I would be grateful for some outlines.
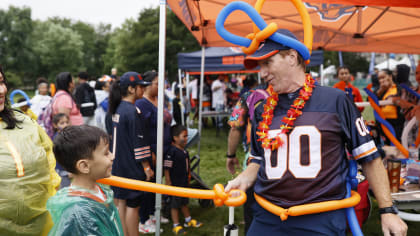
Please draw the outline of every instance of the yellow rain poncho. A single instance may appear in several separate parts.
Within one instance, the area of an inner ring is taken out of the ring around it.
[[[52,142],[48,136],[40,126],[34,121],[20,112],[15,111],[15,115],[18,120],[24,122],[18,124],[16,128],[12,129],[5,129],[6,123],[0,120],[0,231],[0,235],[5,235],[9,236],[16,235],[47,235],[52,226],[51,216],[47,210],[46,205],[48,198],[54,195],[60,183],[60,178],[54,170],[56,164],[52,149]]]

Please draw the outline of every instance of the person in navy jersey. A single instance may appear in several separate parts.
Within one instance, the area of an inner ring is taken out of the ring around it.
[[[167,185],[182,187],[189,187],[190,177],[191,177],[190,168],[190,160],[188,152],[185,149],[188,139],[188,135],[187,128],[178,124],[171,127],[172,140],[172,144],[169,148],[164,158],[165,181]],[[185,218],[184,227],[193,227],[197,228],[202,226],[202,223],[191,217],[188,206],[189,198],[170,196],[170,201],[171,215],[173,223],[173,232],[177,235],[186,233],[181,224],[179,218],[179,210],[181,210]]]
[[[148,123],[148,127],[149,131],[151,151],[153,156],[153,161],[151,168],[155,170],[155,160],[157,141],[157,120],[158,112],[157,108],[158,98],[158,73],[154,71],[148,71],[143,74],[142,78],[150,84],[145,88],[145,89],[143,98],[136,100],[135,105],[143,112],[144,118]],[[140,211],[140,223],[139,230],[144,233],[153,233],[155,229],[153,219],[155,200],[154,193],[146,199],[146,203],[141,206]],[[164,116],[164,139],[163,154],[165,155],[167,151],[171,144],[170,125],[171,121],[171,117],[169,113],[165,107]],[[167,223],[168,219],[162,217],[161,222],[163,223]]]
[[[271,148],[264,149],[257,131],[265,108],[261,105],[255,108],[251,137],[251,162],[246,169],[226,186],[226,192],[237,188],[244,191],[255,183],[254,189],[256,194],[264,198],[273,204],[285,208],[304,204],[343,199],[346,192],[346,178],[348,171],[346,148],[361,165],[376,197],[380,210],[384,235],[406,235],[407,226],[397,215],[391,199],[387,174],[374,144],[357,109],[342,91],[315,85],[312,94],[302,109],[302,114],[295,120],[291,130],[286,134],[279,135],[285,143],[272,151]],[[269,84],[278,95],[278,101],[273,113],[268,133],[271,138],[278,135],[284,117],[299,94],[302,87],[310,78],[305,72],[304,60],[296,50],[268,39],[261,43],[257,51],[244,59],[244,66],[249,69],[260,66],[262,78]],[[346,217],[344,209],[309,215],[291,216],[285,221],[281,221],[280,217],[272,214],[256,203],[254,207],[254,218],[247,235],[346,235]],[[282,29],[277,32],[291,38],[297,39],[290,31]]]
[[[136,72],[126,72],[121,77],[119,81],[113,83],[110,94],[109,105],[109,110],[112,115],[112,125],[113,129],[112,142],[112,151],[115,156],[112,168],[112,175],[146,181],[150,180],[154,177],[154,173],[150,166],[149,162],[151,158],[149,131],[147,123],[141,110],[134,105],[135,100],[143,97],[144,87],[151,83],[142,79],[140,74]],[[139,209],[141,200],[144,196],[144,192],[120,188],[116,187],[112,187],[123,227],[124,234],[129,236],[134,235],[138,236]]]

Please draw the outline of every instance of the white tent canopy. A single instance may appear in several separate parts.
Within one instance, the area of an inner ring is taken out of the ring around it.
[[[379,70],[386,69],[394,70],[398,64],[400,64],[399,62],[394,59],[390,58],[385,61],[374,66]]]

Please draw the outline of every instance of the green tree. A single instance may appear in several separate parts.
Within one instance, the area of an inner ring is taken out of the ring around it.
[[[350,52],[342,52],[343,61],[344,65],[345,65],[350,68],[352,74],[354,74],[357,72],[363,72],[367,73],[369,69],[369,64],[368,60],[360,55],[360,53]],[[339,61],[338,52],[334,51],[324,51],[324,67],[326,67],[332,65],[339,66]]]
[[[0,63],[3,64],[8,71],[13,74],[15,79],[19,80],[18,78],[24,81],[29,81],[33,73],[34,69],[36,70],[37,65],[34,54],[32,50],[32,46],[31,37],[27,37],[33,32],[33,24],[31,18],[31,9],[26,7],[22,8],[19,8],[11,6],[6,10],[0,10],[0,51],[1,59]]]
[[[115,66],[121,71],[135,70],[141,72],[154,69],[158,70],[159,46],[159,8],[149,8],[142,11],[139,15],[137,21],[127,20],[123,25],[121,29],[117,29],[110,40],[108,45],[105,62],[105,67],[109,68]],[[180,52],[185,52],[199,49],[199,45],[193,36],[172,11],[167,10],[166,45],[166,69],[171,80],[175,79],[177,75],[177,63],[176,54]]]
[[[39,75],[45,75],[52,81],[56,74],[63,71],[75,72],[79,71],[82,66],[83,52],[83,42],[80,35],[72,29],[66,28],[58,24],[48,21],[44,22],[37,22],[33,35],[34,41],[33,50],[37,55],[41,64],[39,72],[38,70]]]

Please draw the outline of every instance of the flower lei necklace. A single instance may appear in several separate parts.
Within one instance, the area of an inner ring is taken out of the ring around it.
[[[281,120],[283,123],[280,127],[280,132],[273,138],[268,137],[269,126],[271,125],[273,117],[274,110],[277,104],[278,100],[278,94],[274,91],[272,86],[270,85],[267,90],[269,95],[264,106],[264,111],[262,115],[263,120],[259,123],[258,130],[256,133],[259,137],[258,141],[262,141],[262,148],[267,149],[275,150],[283,145],[284,141],[280,138],[280,134],[287,134],[293,127],[295,119],[300,116],[307,100],[311,97],[314,86],[314,79],[307,73],[303,88],[299,91],[299,95],[293,102],[293,103],[287,112],[287,115]]]

